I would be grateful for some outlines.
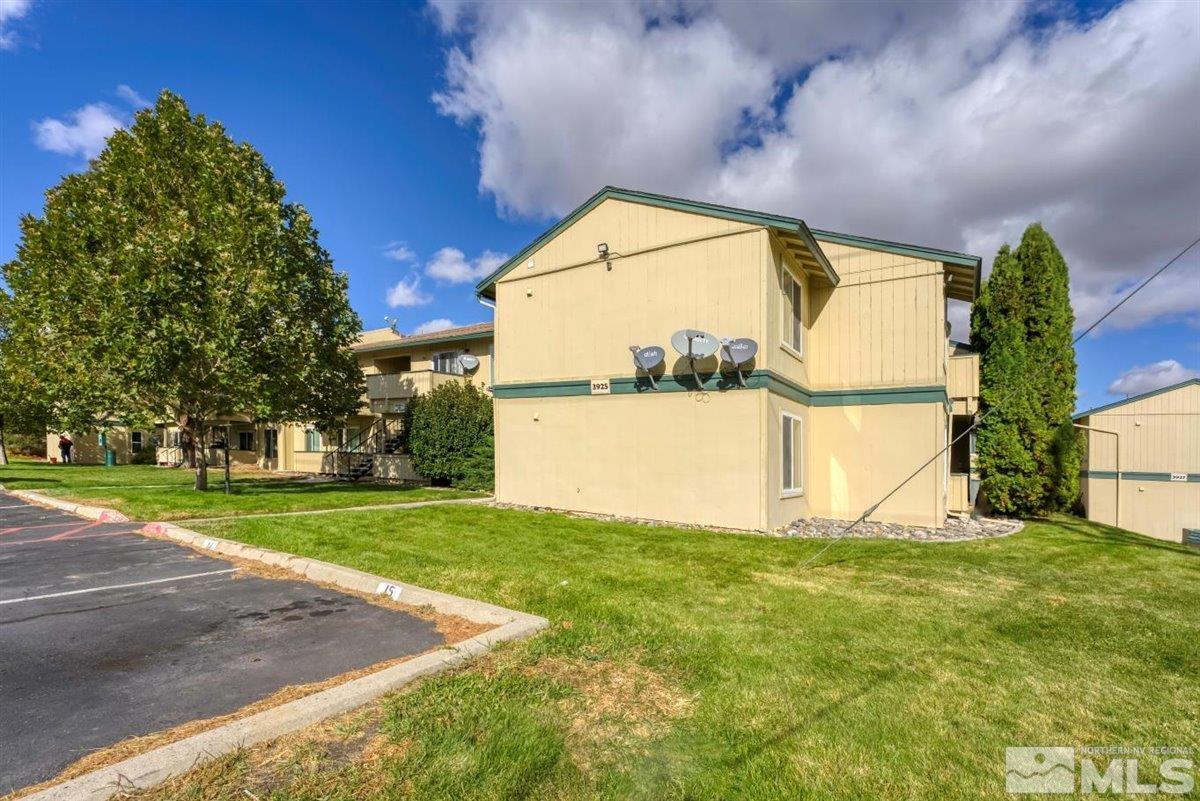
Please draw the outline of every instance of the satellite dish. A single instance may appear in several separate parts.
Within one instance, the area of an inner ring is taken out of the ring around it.
[[[716,353],[720,345],[716,337],[703,331],[691,329],[684,329],[674,333],[671,337],[671,344],[682,356],[688,359],[696,385],[697,389],[703,389],[703,385],[696,368],[696,360],[710,357]]]
[[[671,344],[684,358],[695,359],[703,359],[714,355],[717,351],[720,344],[716,337],[703,331],[688,329],[684,329],[674,333],[671,337]]]
[[[459,356],[458,361],[460,365],[465,371],[470,372],[478,368],[479,364],[479,359],[475,355],[469,354],[463,354]]]
[[[728,362],[735,365],[742,365],[753,359],[758,352],[758,345],[755,340],[747,338],[739,338],[735,339],[722,339],[722,356]]]
[[[733,339],[725,338],[721,340],[722,346],[721,350],[723,359],[734,365],[737,374],[739,385],[746,386],[741,367],[751,361],[757,353],[758,345],[755,340],[747,338],[739,338]]]
[[[663,363],[665,356],[665,349],[658,346],[650,346],[641,348],[635,345],[630,347],[637,368],[645,371],[653,389],[658,390],[658,383],[652,372]]]

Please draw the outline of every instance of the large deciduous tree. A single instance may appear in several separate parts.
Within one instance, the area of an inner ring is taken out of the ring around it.
[[[361,326],[347,299],[347,277],[335,271],[306,209],[285,199],[285,189],[252,145],[234,142],[220,124],[192,114],[181,98],[164,90],[153,108],[138,113],[130,129],[116,131],[86,171],[69,176],[48,192],[42,217],[24,216],[17,258],[3,267],[3,277],[11,289],[10,339],[17,352],[30,355],[38,390],[54,403],[55,419],[80,428],[112,416],[130,422],[172,419],[198,444],[208,442],[215,420],[236,412],[275,422],[311,421],[325,426],[358,408],[362,376],[349,348]],[[196,468],[196,488],[207,488],[206,466],[202,447]]]
[[[978,436],[979,466],[987,499],[999,511],[1007,514],[1030,515],[1068,508],[1078,497],[1080,454],[1071,418],[1075,400],[1076,366],[1071,336],[1074,320],[1070,304],[1067,265],[1047,232],[1037,223],[1028,226],[1016,251],[1003,245],[972,312],[972,345],[981,355],[981,412],[983,419]]]
[[[22,361],[22,354],[13,347],[10,333],[9,316],[11,308],[11,297],[0,289],[0,466],[8,464],[8,434],[37,434],[44,437],[49,420],[49,409],[38,391],[26,363]]]

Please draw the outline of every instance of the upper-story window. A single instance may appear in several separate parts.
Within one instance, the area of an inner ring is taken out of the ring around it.
[[[783,272],[782,288],[783,292],[783,315],[784,325],[783,340],[785,344],[799,355],[803,355],[803,336],[804,332],[803,317],[803,285],[785,268]]]
[[[432,359],[433,369],[437,372],[459,374],[463,374],[463,369],[459,361],[460,351],[449,351],[436,354]]]

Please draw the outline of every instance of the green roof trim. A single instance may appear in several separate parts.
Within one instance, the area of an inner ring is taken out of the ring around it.
[[[1081,412],[1072,416],[1072,420],[1077,420],[1107,411],[1128,404],[1166,393],[1191,385],[1200,385],[1200,378],[1192,378],[1164,387],[1128,397],[1122,400]]]
[[[351,349],[354,354],[396,349],[406,347],[413,347],[479,339],[494,339],[494,331],[477,331],[475,332],[437,337],[422,338],[414,342],[407,338],[355,346]]]
[[[1200,483],[1200,473],[1186,473],[1186,481],[1173,481],[1171,472],[1121,471],[1120,476],[1121,480],[1177,483]],[[1085,470],[1080,472],[1081,478],[1113,480],[1117,478],[1117,472],[1109,470]]]
[[[981,257],[965,253],[902,243],[818,229],[813,229],[812,234],[817,240],[874,250],[888,252],[968,267],[979,268],[982,262]]]
[[[971,295],[973,299],[978,298],[982,283],[982,261],[981,257],[965,253],[903,243],[825,230],[813,229],[812,234],[817,240],[918,258],[968,268],[973,271],[973,284]]]
[[[710,216],[778,229],[794,234],[804,241],[830,282],[835,285],[841,280],[820,247],[816,237],[803,220],[795,218],[609,186],[606,186],[475,285],[475,294],[479,297],[487,296],[497,281],[566,228],[607,199],[615,199],[679,211]]]
[[[746,389],[763,389],[807,406],[846,406],[900,404],[945,403],[947,399],[946,388],[938,386],[867,388],[840,390],[808,390],[768,369],[757,369],[745,375]],[[591,396],[591,381],[587,379],[570,380],[500,384],[492,386],[493,396],[498,399]],[[609,377],[610,394],[654,394],[649,381],[643,376]],[[696,387],[691,377],[665,374],[658,379],[659,392],[693,392]],[[702,379],[704,390],[720,392],[741,390],[733,374],[714,373]]]

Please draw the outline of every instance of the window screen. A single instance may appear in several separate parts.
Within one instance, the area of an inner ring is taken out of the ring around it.
[[[803,286],[785,269],[783,275],[783,282],[786,331],[784,335],[786,343],[798,353],[803,354]]]
[[[802,442],[802,419],[783,412],[781,420],[782,489],[786,493],[794,493],[802,490],[802,461],[803,457]]]

